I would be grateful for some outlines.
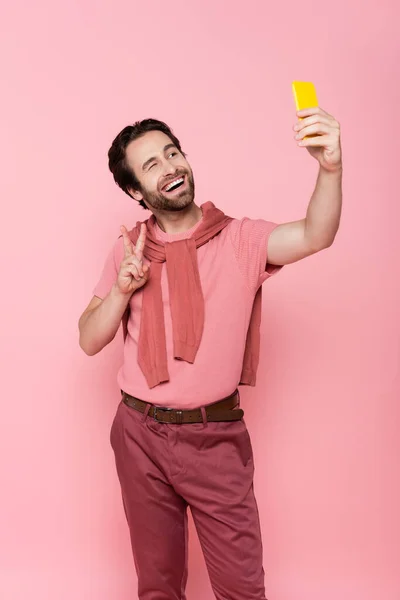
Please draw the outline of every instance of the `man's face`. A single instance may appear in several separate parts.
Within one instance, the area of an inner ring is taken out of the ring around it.
[[[159,131],[150,131],[128,145],[126,151],[126,159],[128,164],[133,171],[140,184],[140,190],[131,190],[132,196],[138,201],[143,200],[150,209],[169,211],[181,211],[194,201],[194,185],[193,174],[189,164],[167,135]]]

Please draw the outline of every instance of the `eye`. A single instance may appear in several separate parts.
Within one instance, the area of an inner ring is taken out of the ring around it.
[[[154,163],[150,165],[148,170],[150,170],[157,165],[155,164],[157,163]]]
[[[171,152],[169,156],[172,157],[176,156],[178,153],[176,151],[172,151],[174,152]]]

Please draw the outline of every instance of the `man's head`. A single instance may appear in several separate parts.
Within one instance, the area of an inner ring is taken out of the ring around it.
[[[159,210],[179,211],[190,205],[194,199],[194,183],[192,170],[183,152],[179,141],[168,126],[163,122],[152,119],[146,119],[124,128],[114,140],[108,153],[110,169],[118,186],[126,193],[138,201],[143,208]]]

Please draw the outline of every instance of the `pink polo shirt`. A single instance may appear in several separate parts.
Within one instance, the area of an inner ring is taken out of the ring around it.
[[[127,335],[124,346],[124,361],[118,373],[118,386],[129,394],[157,405],[175,408],[193,408],[219,400],[231,394],[239,384],[248,327],[255,295],[260,285],[281,268],[267,265],[268,237],[277,224],[267,221],[244,218],[232,220],[222,232],[198,249],[198,264],[205,305],[205,321],[202,339],[194,364],[173,358],[173,341],[167,275],[164,262],[161,282],[165,321],[169,381],[149,389],[137,361],[138,344],[143,290],[139,290],[132,295],[130,302],[130,315]],[[94,290],[94,295],[102,299],[109,293],[117,278],[119,267],[124,255],[122,238],[118,238],[108,257],[100,279]],[[156,233],[160,240],[171,242],[190,237],[201,223],[200,220],[193,228],[183,233],[171,235],[164,232],[157,226]]]

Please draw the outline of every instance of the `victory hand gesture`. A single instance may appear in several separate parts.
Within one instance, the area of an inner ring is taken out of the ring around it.
[[[149,275],[149,266],[143,264],[143,254],[146,238],[146,226],[143,222],[141,226],[140,233],[135,246],[132,242],[125,226],[121,226],[121,232],[123,237],[124,251],[124,257],[121,263],[117,281],[117,285],[120,291],[125,294],[130,294],[143,286],[147,282]]]

